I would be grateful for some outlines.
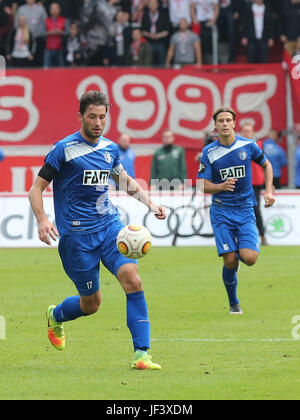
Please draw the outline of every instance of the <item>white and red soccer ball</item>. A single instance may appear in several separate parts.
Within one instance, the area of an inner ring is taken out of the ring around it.
[[[120,253],[125,256],[132,259],[138,259],[143,257],[150,251],[152,244],[152,237],[148,229],[141,225],[130,224],[124,227],[119,233],[117,239],[117,246]]]

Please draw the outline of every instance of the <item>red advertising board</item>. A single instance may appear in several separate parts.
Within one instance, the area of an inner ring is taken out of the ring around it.
[[[296,55],[292,57],[284,50],[284,59],[287,64],[290,77],[291,91],[293,118],[296,130],[300,133],[300,55]]]
[[[215,109],[222,105],[231,106],[236,110],[238,119],[237,132],[242,122],[251,120],[254,124],[257,137],[265,137],[271,127],[281,132],[286,126],[285,74],[280,64],[271,65],[244,65],[196,68],[190,67],[182,70],[158,69],[81,68],[75,69],[23,70],[8,70],[6,78],[0,81],[0,145],[7,153],[7,160],[1,164],[0,191],[10,191],[17,182],[13,177],[17,167],[26,168],[18,172],[26,173],[25,187],[34,172],[31,168],[43,162],[44,147],[39,149],[39,146],[48,146],[69,134],[78,130],[79,124],[77,120],[78,100],[82,93],[91,89],[98,89],[108,94],[111,105],[105,136],[115,142],[121,132],[126,132],[132,136],[132,143],[160,143],[163,129],[167,127],[174,131],[177,144],[193,149],[202,149],[205,132],[210,132],[213,128],[212,115]]]

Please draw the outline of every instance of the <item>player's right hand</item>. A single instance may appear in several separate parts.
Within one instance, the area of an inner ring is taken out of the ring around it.
[[[56,241],[59,236],[59,234],[55,226],[47,219],[46,219],[39,223],[38,228],[38,232],[39,238],[40,240],[48,245],[51,245],[51,241],[50,238]]]
[[[235,190],[235,185],[238,180],[239,179],[233,178],[229,178],[222,184],[223,186],[223,191],[227,191],[232,192]]]

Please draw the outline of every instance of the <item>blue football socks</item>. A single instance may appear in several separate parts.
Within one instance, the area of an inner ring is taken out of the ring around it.
[[[74,296],[66,299],[54,309],[53,314],[57,322],[65,322],[73,320],[87,315],[82,312],[82,311],[80,307],[80,296]]]
[[[150,348],[150,322],[148,318],[148,312],[144,292],[140,291],[141,292],[130,293],[126,295],[127,299],[127,325],[131,333],[134,347],[134,351],[139,350],[143,350],[145,351]]]
[[[235,305],[239,303],[239,301],[237,297],[237,283],[238,285],[237,276],[237,270],[231,270],[229,269],[225,266],[223,266],[223,279],[225,287],[227,292],[230,305],[231,306]]]
[[[140,292],[130,293],[126,295],[127,299],[127,325],[131,333],[133,342],[134,350],[140,350],[147,351],[150,347],[150,322],[148,318],[148,312],[144,292]],[[80,307],[80,296],[74,296],[66,299],[54,309],[53,314],[57,322],[67,322],[85,316]]]

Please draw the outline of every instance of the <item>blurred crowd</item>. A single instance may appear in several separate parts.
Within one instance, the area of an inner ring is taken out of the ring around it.
[[[213,52],[218,50],[218,63],[224,64],[238,62],[241,53],[247,62],[270,62],[270,55],[285,48],[291,56],[300,52],[300,0],[55,0],[0,0],[0,54],[6,57],[8,65],[14,67],[32,66],[37,67],[88,66],[179,66],[187,64],[211,64],[213,60]]]

